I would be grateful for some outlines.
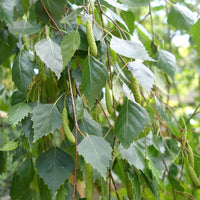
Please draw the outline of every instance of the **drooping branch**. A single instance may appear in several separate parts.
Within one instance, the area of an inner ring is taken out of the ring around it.
[[[75,131],[75,163],[74,176],[73,191],[72,200],[76,200],[75,199],[77,196],[77,164],[78,160],[77,145],[77,139],[78,125],[76,113],[74,98],[73,97],[72,86],[70,73],[70,69],[68,69],[68,77],[69,83],[70,95],[72,103],[73,115],[74,115]],[[61,31],[60,29],[54,20],[49,13],[44,4],[42,0],[40,0],[41,3],[50,20],[51,20],[60,34],[63,39],[64,37],[64,36]]]
[[[78,160],[77,145],[77,137],[78,125],[76,113],[74,99],[73,97],[72,86],[71,82],[70,69],[68,69],[68,78],[69,82],[70,94],[72,102],[72,107],[74,116],[75,128],[75,162],[74,177],[73,192],[73,194],[72,199],[74,200],[77,195],[76,192],[77,194],[77,166]]]

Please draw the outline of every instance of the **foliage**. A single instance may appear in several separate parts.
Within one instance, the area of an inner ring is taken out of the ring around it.
[[[10,184],[10,196],[12,200],[42,199],[54,199],[58,200],[83,199],[86,195],[88,199],[192,199],[200,199],[199,180],[200,172],[199,121],[200,117],[199,113],[200,101],[199,95],[200,81],[200,65],[198,57],[200,46],[197,1],[179,0],[167,1],[147,0],[39,0],[0,0],[0,111],[8,112],[8,121],[1,118],[0,127],[0,154],[1,196]],[[72,140],[68,141],[67,132],[70,132]],[[82,191],[86,185],[86,194]]]

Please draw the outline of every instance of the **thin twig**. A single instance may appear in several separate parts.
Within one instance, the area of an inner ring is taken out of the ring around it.
[[[161,155],[163,164],[164,164],[166,171],[167,172],[169,172],[167,165],[164,159],[163,155]]]
[[[194,130],[190,130],[182,128],[179,123],[174,114],[174,113],[167,103],[166,103],[159,97],[160,96],[155,93],[156,97],[160,98],[159,99],[165,106],[170,112],[174,119],[178,127],[182,134],[182,131],[189,132],[193,132],[199,134],[200,134],[200,132]],[[200,105],[199,106],[200,108]]]
[[[107,137],[111,129],[111,127],[109,127],[109,129],[104,136],[104,139]]]
[[[144,18],[139,21],[138,24],[140,24],[147,19],[147,18],[150,14],[150,12],[148,12],[144,17]],[[137,26],[137,24],[135,27],[136,30]]]
[[[103,12],[102,14],[108,18],[114,25],[115,23],[115,26],[119,29],[126,40],[128,40],[128,39],[125,33],[124,32],[124,31],[116,22]]]
[[[73,56],[74,59],[81,72],[83,71],[80,64],[76,58],[77,57]]]
[[[109,171],[111,179],[115,189],[115,192],[117,196],[118,200],[120,200],[119,196],[115,182],[112,175],[111,170]]]
[[[154,115],[155,119],[156,119],[162,124],[169,129],[170,129],[170,130],[173,134],[174,132],[171,127],[170,127],[161,120],[158,116]],[[174,134],[175,139],[179,142],[182,143],[182,140],[179,138]]]
[[[117,54],[117,55],[126,67],[128,70],[128,65],[120,54]]]
[[[76,113],[74,100],[73,95],[71,82],[70,69],[68,69],[68,76],[69,82],[70,94],[72,102],[72,107],[74,116],[75,128],[75,162],[74,177],[73,190],[73,194],[72,199],[74,200],[75,198],[76,196],[77,198],[77,164],[78,160],[77,145],[77,135],[78,125]]]
[[[192,195],[191,197],[190,194],[186,194],[181,192],[174,189],[174,192],[181,195],[190,199],[193,199]]]
[[[163,173],[162,180],[163,183],[166,175],[167,170],[165,169]]]
[[[174,119],[179,129],[182,130],[182,128],[179,123],[174,114],[174,113],[168,105],[168,104],[163,101],[160,97],[160,96],[155,93],[156,97],[161,101],[170,112]]]
[[[114,187],[111,185],[111,189],[116,192]],[[105,182],[108,186],[110,184],[106,182]]]
[[[200,106],[200,103],[195,109],[191,116],[187,119],[186,124],[188,124],[191,119],[195,116]]]
[[[63,39],[64,37],[64,35],[63,34],[54,20],[49,13],[42,0],[40,0],[41,3],[45,11],[49,18],[53,23],[56,27],[56,28],[59,32]]]

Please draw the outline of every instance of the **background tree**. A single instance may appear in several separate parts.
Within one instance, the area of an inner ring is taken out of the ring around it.
[[[0,110],[8,113],[8,119],[1,117],[0,153],[1,197],[9,192],[12,200],[42,199],[54,199],[58,200],[69,199],[130,199],[200,199],[199,136],[200,131],[199,114],[199,105],[200,72],[198,55],[200,45],[199,34],[200,26],[198,1],[132,0],[29,0],[0,0],[0,7]]]

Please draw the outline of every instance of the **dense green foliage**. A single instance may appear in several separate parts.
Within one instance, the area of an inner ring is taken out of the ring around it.
[[[49,200],[54,199],[58,200],[85,199],[121,199],[125,200],[156,199],[168,200],[173,199],[200,199],[200,148],[199,144],[200,138],[200,100],[199,96],[200,84],[200,60],[198,59],[200,51],[200,26],[198,1],[179,0],[61,0],[0,0],[0,111],[8,112],[8,119],[0,117],[0,197],[4,196],[5,192],[9,191],[12,200]]]

